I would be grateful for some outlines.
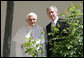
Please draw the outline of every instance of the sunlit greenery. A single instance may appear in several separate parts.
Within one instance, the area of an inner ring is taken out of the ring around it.
[[[51,57],[83,57],[83,7],[82,3],[80,3],[76,5],[73,4],[75,3],[70,3],[70,7],[69,7],[65,10],[63,14],[60,14],[60,16],[62,16],[67,20],[63,20],[68,22],[66,23],[70,25],[70,27],[68,28],[63,29],[61,33],[68,33],[69,30],[69,32],[68,36],[63,36],[61,37],[58,35],[51,39],[56,39],[60,38],[61,39],[66,39],[64,41],[60,42],[54,42],[54,47],[49,50],[53,50],[52,51],[51,55],[52,53]],[[53,35],[59,32],[59,29],[58,28],[54,28],[53,26],[54,33],[50,33],[47,35]]]
[[[33,56],[34,57],[40,57],[39,54],[44,52],[42,48],[42,43],[41,45],[39,40],[42,39],[44,39],[44,37],[38,39],[34,39],[30,37],[31,38],[26,38],[27,41],[25,41],[24,46],[25,50],[26,48],[25,53],[29,53],[28,54]],[[42,34],[44,34],[43,30],[41,33]],[[42,57],[44,57],[43,55]]]

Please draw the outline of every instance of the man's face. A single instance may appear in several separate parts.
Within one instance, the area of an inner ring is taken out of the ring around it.
[[[37,18],[34,16],[29,16],[27,20],[26,18],[26,21],[30,27],[33,27],[36,23]]]
[[[52,8],[51,9],[47,9],[47,13],[49,18],[53,21],[55,20],[57,15],[58,15],[58,12],[56,11]]]

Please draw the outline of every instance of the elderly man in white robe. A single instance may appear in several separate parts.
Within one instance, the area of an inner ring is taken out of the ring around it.
[[[25,53],[24,44],[26,40],[26,38],[32,37],[31,38],[32,40],[36,39],[40,40],[35,43],[38,44],[36,43],[41,44],[42,44],[43,53],[41,53],[37,54],[41,57],[46,56],[46,51],[45,42],[45,38],[44,34],[46,33],[41,34],[41,31],[44,31],[42,27],[41,27],[36,24],[37,20],[37,16],[36,13],[32,12],[31,12],[27,14],[26,18],[27,26],[25,26],[19,29],[15,36],[13,40],[16,44],[15,48],[16,46],[16,52],[15,50],[16,54],[16,57],[32,57],[34,56],[27,54],[29,53]],[[44,39],[41,38],[44,37]],[[31,37],[31,35],[32,35],[32,36]]]

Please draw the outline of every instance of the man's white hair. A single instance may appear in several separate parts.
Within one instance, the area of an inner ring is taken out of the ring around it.
[[[49,7],[48,6],[47,10],[49,9],[53,9],[52,8],[56,11],[57,11],[57,7],[53,5]]]
[[[36,13],[32,12],[31,12],[27,14],[26,19],[30,16],[35,16],[37,20],[37,16]]]

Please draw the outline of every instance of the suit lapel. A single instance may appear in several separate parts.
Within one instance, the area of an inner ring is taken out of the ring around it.
[[[51,32],[51,24],[50,22],[48,29],[49,32]]]
[[[59,18],[56,24],[56,26],[57,28],[60,23],[59,20],[60,20]]]

